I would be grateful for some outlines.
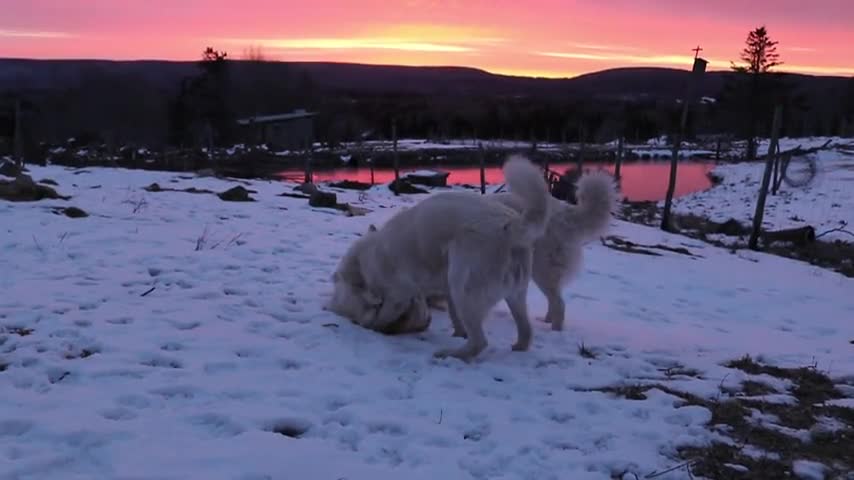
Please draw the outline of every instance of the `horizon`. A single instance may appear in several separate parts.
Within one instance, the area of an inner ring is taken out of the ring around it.
[[[288,62],[321,62],[389,66],[472,68],[500,75],[549,78],[567,78],[617,68],[657,67],[690,70],[696,45],[711,71],[725,71],[737,60],[749,30],[765,24],[772,39],[779,41],[780,72],[827,76],[854,76],[854,64],[845,48],[854,42],[854,4],[841,0],[819,0],[806,11],[801,2],[790,0],[753,2],[746,6],[735,0],[723,0],[713,9],[700,0],[669,0],[647,7],[628,0],[615,0],[606,4],[580,0],[570,7],[558,0],[540,0],[522,5],[499,1],[409,0],[390,6],[376,0],[328,0],[312,3],[266,0],[244,0],[240,9],[229,8],[225,2],[190,0],[177,4],[163,0],[115,2],[104,0],[70,0],[58,7],[48,0],[34,0],[25,4],[0,0],[0,9],[12,13],[0,22],[0,58],[51,60],[198,61],[205,46],[228,52],[230,59],[244,59],[252,49],[259,49],[266,60]]]
[[[410,65],[360,62],[313,60],[306,61],[298,60],[264,59],[263,62],[293,64],[325,64],[351,66],[363,66],[381,68],[443,69],[463,69],[479,71],[489,75],[510,77],[555,80],[570,80],[588,75],[593,75],[610,71],[621,70],[673,70],[689,73],[691,69],[672,66],[619,66],[604,68],[581,73],[573,76],[546,76],[517,75],[490,71],[475,66],[459,65]],[[154,58],[120,59],[94,58],[44,58],[6,57],[0,56],[0,61],[66,62],[84,62],[145,63],[195,63],[201,59],[174,60]],[[848,78],[848,75],[837,75],[827,74],[823,75],[795,72],[782,72],[788,74],[814,76],[837,77]],[[707,69],[705,73],[728,73],[732,70],[720,68],[721,69]],[[249,62],[254,60],[242,58],[233,58],[229,56],[228,61]]]

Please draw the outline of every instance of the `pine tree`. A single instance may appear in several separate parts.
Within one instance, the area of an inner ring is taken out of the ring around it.
[[[779,42],[773,40],[769,37],[765,26],[757,28],[749,33],[747,38],[745,47],[740,55],[741,60],[746,65],[740,65],[732,64],[732,69],[737,72],[758,75],[768,73],[774,68],[783,64],[775,48]]]
[[[725,88],[724,97],[737,121],[742,124],[742,134],[747,140],[747,160],[756,159],[757,133],[763,120],[773,109],[774,105],[783,101],[786,96],[786,87],[773,69],[783,64],[777,51],[778,42],[771,39],[764,25],[749,32],[745,42],[745,46],[740,55],[741,64],[732,63],[731,68],[737,75]]]

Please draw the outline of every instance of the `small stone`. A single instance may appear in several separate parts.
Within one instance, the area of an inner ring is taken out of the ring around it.
[[[218,194],[218,197],[224,201],[239,202],[250,202],[255,201],[250,195],[250,191],[241,186],[237,186]]]
[[[85,211],[77,207],[72,206],[63,209],[62,211],[67,217],[72,218],[84,218],[89,216]]]
[[[337,204],[337,197],[335,193],[329,192],[325,192],[318,190],[311,193],[309,200],[309,205],[313,207],[320,208],[334,208]]]

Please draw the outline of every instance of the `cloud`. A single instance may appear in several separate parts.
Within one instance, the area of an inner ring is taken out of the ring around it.
[[[636,47],[617,45],[596,44],[578,43],[574,43],[571,45],[577,48],[590,50],[609,51],[617,52],[624,51],[642,51],[642,48]]]
[[[232,43],[259,45],[266,48],[286,51],[290,53],[294,51],[317,51],[390,50],[412,52],[441,53],[473,53],[505,43],[507,40],[482,29],[464,27],[422,24],[401,24],[388,27],[384,26],[371,28],[369,33],[360,35],[330,36],[303,38],[229,38],[221,40]]]
[[[549,57],[621,63],[660,65],[679,65],[688,67],[692,65],[694,60],[694,56],[684,55],[639,55],[612,53],[595,53],[597,54],[578,52],[537,52],[538,55]],[[722,60],[703,57],[711,64],[729,64],[729,62]]]
[[[52,39],[73,37],[73,35],[63,32],[36,31],[4,29],[0,28],[0,37],[23,38],[33,38]]]
[[[234,43],[256,44],[268,48],[283,50],[394,50],[420,52],[431,52],[462,53],[474,51],[476,49],[469,46],[413,40],[402,38],[379,38],[312,38],[290,39],[225,39]]]
[[[786,48],[786,50],[794,52],[801,52],[810,53],[817,52],[818,50],[814,48],[806,47],[799,47],[795,46],[797,47],[790,47]]]

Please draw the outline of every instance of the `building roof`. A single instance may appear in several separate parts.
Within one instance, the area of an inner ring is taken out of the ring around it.
[[[318,114],[315,112],[308,112],[302,109],[299,109],[289,113],[269,115],[249,117],[237,120],[237,123],[241,125],[245,125],[261,123],[267,123],[284,122],[297,119],[312,117]]]

